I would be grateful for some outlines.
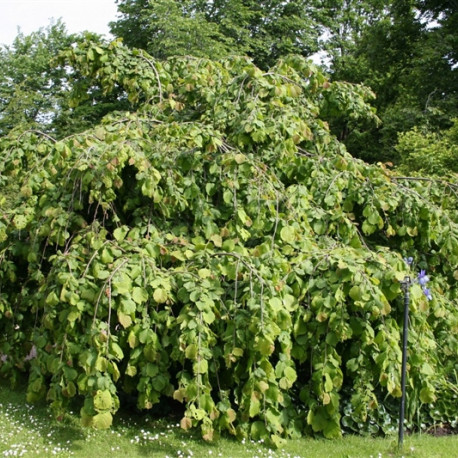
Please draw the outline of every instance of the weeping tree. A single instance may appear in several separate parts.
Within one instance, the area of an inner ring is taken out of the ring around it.
[[[401,281],[408,272],[403,257],[413,258],[415,269],[426,270],[431,282],[425,288],[425,272],[412,287],[407,419],[411,427],[456,421],[458,230],[455,217],[418,181],[403,180],[384,166],[369,165],[350,156],[327,127],[333,116],[347,117],[350,122],[378,122],[367,101],[373,96],[366,87],[328,81],[311,62],[293,56],[262,72],[248,59],[234,57],[219,61],[187,57],[158,61],[141,50],[130,50],[116,40],[107,46],[82,43],[61,56],[61,65],[76,69],[104,93],[120,92],[139,109],[134,112],[115,112],[93,128],[58,141],[39,131],[14,132],[1,139],[0,188],[0,374],[14,381],[24,373],[28,376],[27,400],[47,399],[58,415],[79,401],[83,425],[108,428],[124,394],[134,397],[140,409],[150,409],[158,403],[182,403],[182,429],[201,428],[204,439],[211,440],[223,432],[279,444],[286,438],[309,434],[339,437],[343,429],[387,432],[396,422],[400,382],[400,333],[402,310]],[[86,96],[75,90],[72,105]]]

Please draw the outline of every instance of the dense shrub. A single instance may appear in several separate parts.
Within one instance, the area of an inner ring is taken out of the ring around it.
[[[200,427],[207,441],[224,430],[239,437],[266,438],[278,445],[282,438],[314,433],[337,438],[344,427],[379,431],[395,420],[392,406],[400,395],[400,331],[402,311],[401,281],[408,272],[402,257],[413,256],[416,268],[428,268],[432,298],[429,302],[418,283],[412,287],[408,396],[409,422],[456,421],[456,365],[458,229],[448,213],[423,197],[416,183],[399,182],[390,170],[353,159],[330,133],[323,113],[330,113],[329,105],[340,106],[340,115],[373,117],[364,100],[371,95],[365,88],[327,81],[313,65],[298,57],[282,61],[265,74],[242,57],[216,62],[203,59],[181,58],[158,63],[141,51],[129,51],[116,41],[106,48],[86,44],[68,52],[62,65],[72,65],[106,91],[122,88],[142,108],[134,113],[114,113],[95,128],[59,141],[37,132],[15,133],[1,140],[0,184],[2,191],[15,184],[20,190],[14,200],[3,201],[0,225],[0,373],[13,380],[20,371],[29,373],[28,400],[46,398],[59,413],[75,398],[82,399],[82,423],[100,428],[109,427],[119,406],[120,392],[135,396],[139,408],[148,409],[161,400],[174,398],[185,405],[182,428]]]

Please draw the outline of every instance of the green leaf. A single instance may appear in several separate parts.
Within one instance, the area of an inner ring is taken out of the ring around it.
[[[58,304],[59,303],[59,299],[56,293],[54,292],[50,292],[46,298],[46,304],[52,307]]]
[[[421,368],[421,373],[425,374],[426,375],[434,375],[435,373],[433,369],[430,364],[424,362]]]
[[[331,419],[329,419],[323,429],[323,435],[328,439],[336,439],[341,437],[342,433],[339,422],[335,420]]]
[[[168,298],[167,293],[164,289],[160,288],[158,288],[154,291],[153,296],[155,302],[159,304],[164,303],[166,302]]]
[[[99,411],[109,410],[113,407],[113,402],[111,394],[108,390],[98,390],[96,395],[94,397],[94,401],[93,399],[95,409]]]
[[[294,368],[290,367],[286,367],[284,371],[284,375],[288,380],[292,385],[297,379],[297,374]]]
[[[103,412],[96,415],[92,418],[92,426],[96,429],[102,430],[111,428],[113,417],[112,419],[112,414],[109,412]]]
[[[212,324],[215,320],[216,319],[215,315],[212,310],[206,310],[208,311],[204,311],[202,314],[204,321],[208,324]]]
[[[376,231],[377,227],[377,226],[371,224],[366,220],[365,220],[362,225],[362,230],[365,235],[370,235],[374,233]]]
[[[225,190],[223,193],[223,199],[226,204],[232,204],[233,202],[233,195],[232,191],[229,190]]]
[[[198,359],[200,360],[195,361],[193,365],[194,373],[197,374],[206,374],[208,371],[208,364],[207,360],[203,359]]]
[[[138,304],[142,304],[142,303],[147,301],[148,297],[148,293],[147,293],[146,289],[139,287],[134,287],[132,291],[132,299]]]
[[[282,301],[278,297],[274,297],[269,300],[269,304],[275,312],[279,312],[283,307]]]
[[[130,299],[122,299],[121,302],[120,307],[120,311],[123,313],[127,315],[131,315],[135,313],[136,311],[137,306],[136,306],[135,302]]]
[[[185,354],[186,358],[191,359],[196,359],[198,352],[198,348],[196,344],[191,344],[186,347]]]
[[[168,384],[168,380],[165,376],[161,375],[158,375],[151,380],[152,385],[155,390],[161,393]]]
[[[120,311],[119,310],[117,314],[118,316],[118,320],[121,325],[125,328],[127,328],[132,325],[132,320],[130,316]]]
[[[67,319],[70,323],[74,323],[75,321],[81,317],[81,313],[80,312],[76,310],[73,310],[68,314]]]
[[[325,379],[324,388],[327,393],[331,392],[333,388],[333,382],[329,374],[327,373],[324,374]]]
[[[202,270],[201,268],[198,272],[199,277],[203,279],[210,277],[212,274],[211,270],[204,268]]]
[[[248,216],[243,208],[238,208],[237,213],[239,219],[245,226],[249,227],[252,225],[252,221],[250,217]]]
[[[137,368],[135,366],[129,365],[128,365],[125,371],[125,374],[131,377],[134,377],[137,373]]]
[[[258,440],[262,439],[266,437],[268,433],[264,422],[260,421],[256,421],[252,423],[250,430],[252,439],[254,440]]]
[[[323,221],[319,220],[321,221],[315,221],[313,224],[313,228],[314,232],[318,235],[321,235],[325,233],[326,229],[326,225]]]
[[[100,372],[104,372],[107,370],[108,364],[108,360],[103,356],[99,355],[96,360],[95,364],[95,368]]]
[[[129,333],[128,340],[129,347],[133,349],[137,347],[138,343],[138,338],[134,331],[132,331]]]
[[[105,264],[109,264],[113,262],[114,260],[113,256],[112,255],[108,249],[104,248],[102,251],[101,256],[101,261]]]
[[[316,412],[310,410],[307,417],[307,422],[311,425],[314,432],[316,432],[323,431],[326,426],[328,422],[328,420],[323,408],[318,408]]]
[[[120,242],[124,240],[126,236],[129,231],[129,228],[126,226],[122,226],[118,228],[117,228],[113,231],[113,235],[116,240],[116,241]]]
[[[222,237],[218,234],[214,234],[210,237],[210,241],[212,241],[215,246],[219,248],[220,247],[222,247],[223,241],[222,242]]]
[[[114,342],[112,338],[110,341],[109,347],[110,345],[110,353],[115,359],[122,360],[124,356],[124,354],[120,346],[115,342]]]
[[[147,376],[150,377],[155,377],[159,372],[159,368],[157,364],[151,363],[147,363],[145,367],[145,371]]]
[[[362,298],[362,294],[361,290],[359,286],[356,285],[352,287],[349,292],[349,296],[355,301],[360,301]]]
[[[290,243],[290,244],[294,242],[296,238],[296,235],[294,227],[288,226],[281,228],[280,235],[281,239],[285,242]]]
[[[436,398],[434,389],[430,386],[424,386],[420,391],[420,399],[422,403],[426,403],[427,404],[436,402]]]
[[[101,280],[105,280],[106,279],[110,276],[110,272],[99,267],[99,264],[95,263],[97,264],[94,264],[94,268],[96,277],[97,278]]]
[[[27,225],[27,219],[25,216],[21,215],[15,215],[13,219],[13,223],[16,228],[16,229],[20,230],[24,229]]]
[[[273,352],[275,349],[275,345],[274,345],[272,340],[268,338],[264,337],[260,337],[256,339],[258,340],[255,344],[255,348],[264,356],[270,356]]]
[[[253,396],[251,398],[249,410],[249,416],[252,418],[258,415],[261,411],[261,404],[258,398],[257,398]]]
[[[114,293],[122,295],[130,295],[130,294],[132,290],[132,282],[130,278],[125,274],[120,274],[120,275],[114,278],[112,282],[112,288],[113,286]]]

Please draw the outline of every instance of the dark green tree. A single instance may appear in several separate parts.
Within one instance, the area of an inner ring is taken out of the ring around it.
[[[317,1],[309,2],[302,0],[281,1],[277,0],[262,1],[246,0],[217,0],[213,2],[194,0],[179,1],[173,0],[118,0],[118,9],[121,14],[117,21],[111,23],[111,32],[118,37],[122,37],[127,45],[147,50],[154,57],[163,58],[175,55],[183,55],[204,56],[212,58],[234,54],[250,56],[259,67],[266,68],[274,63],[279,57],[292,53],[308,55],[318,50],[318,40],[322,30],[316,18],[318,16]]]
[[[334,78],[365,84],[371,87],[377,95],[375,106],[382,121],[380,126],[370,129],[349,129],[347,124],[334,122],[334,130],[345,142],[352,154],[371,161],[390,161],[397,163],[399,159],[395,149],[398,133],[407,131],[416,126],[436,130],[450,127],[453,119],[458,113],[456,54],[458,34],[453,26],[456,16],[451,9],[441,9],[439,2],[389,1],[382,10],[346,41],[342,52],[331,46],[332,63],[331,68]]]
[[[194,2],[190,1],[158,0],[152,2],[143,0],[136,1],[127,0],[119,2],[118,8],[122,15],[117,21],[110,24],[112,33],[116,36],[121,37],[128,46],[146,50],[156,58],[163,59],[173,55],[192,55],[198,57],[209,57],[216,58],[230,54],[234,46],[233,41],[221,33],[217,24],[208,21],[202,11],[195,8]]]

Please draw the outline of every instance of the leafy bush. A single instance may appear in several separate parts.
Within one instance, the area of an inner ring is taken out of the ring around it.
[[[436,399],[453,399],[453,391],[447,384],[456,364],[458,228],[448,214],[421,196],[421,191],[397,183],[391,171],[353,159],[328,131],[329,101],[355,99],[347,105],[361,116],[374,116],[360,87],[329,83],[313,64],[293,56],[264,73],[243,57],[214,62],[205,59],[179,58],[158,63],[141,51],[129,51],[117,41],[106,47],[85,44],[68,51],[61,65],[71,65],[105,91],[122,88],[141,107],[137,112],[113,114],[93,129],[58,141],[34,131],[13,134],[1,140],[0,189],[15,183],[20,187],[17,206],[3,205],[0,223],[0,373],[14,380],[21,371],[29,374],[28,401],[45,397],[59,413],[75,398],[82,399],[82,424],[106,429],[119,407],[120,392],[136,396],[139,408],[148,409],[163,399],[175,399],[186,406],[181,425],[184,429],[200,426],[204,439],[211,440],[224,430],[239,437],[266,438],[278,446],[284,438],[316,433],[329,438],[340,436],[348,407],[353,423],[386,422],[384,405],[400,396],[400,323],[402,308],[400,281],[407,272],[402,256],[411,255],[430,274],[433,299],[429,303],[419,284],[413,286],[409,368],[409,421],[419,412],[437,409]],[[457,414],[448,401],[441,418],[452,422]]]
[[[453,127],[448,130],[437,133],[435,132],[423,132],[416,127],[410,131],[400,134],[396,148],[400,155],[401,160],[400,169],[405,172],[418,172],[422,174],[431,175],[447,176],[458,173],[458,137],[456,133],[458,130],[458,119],[455,119]]]

